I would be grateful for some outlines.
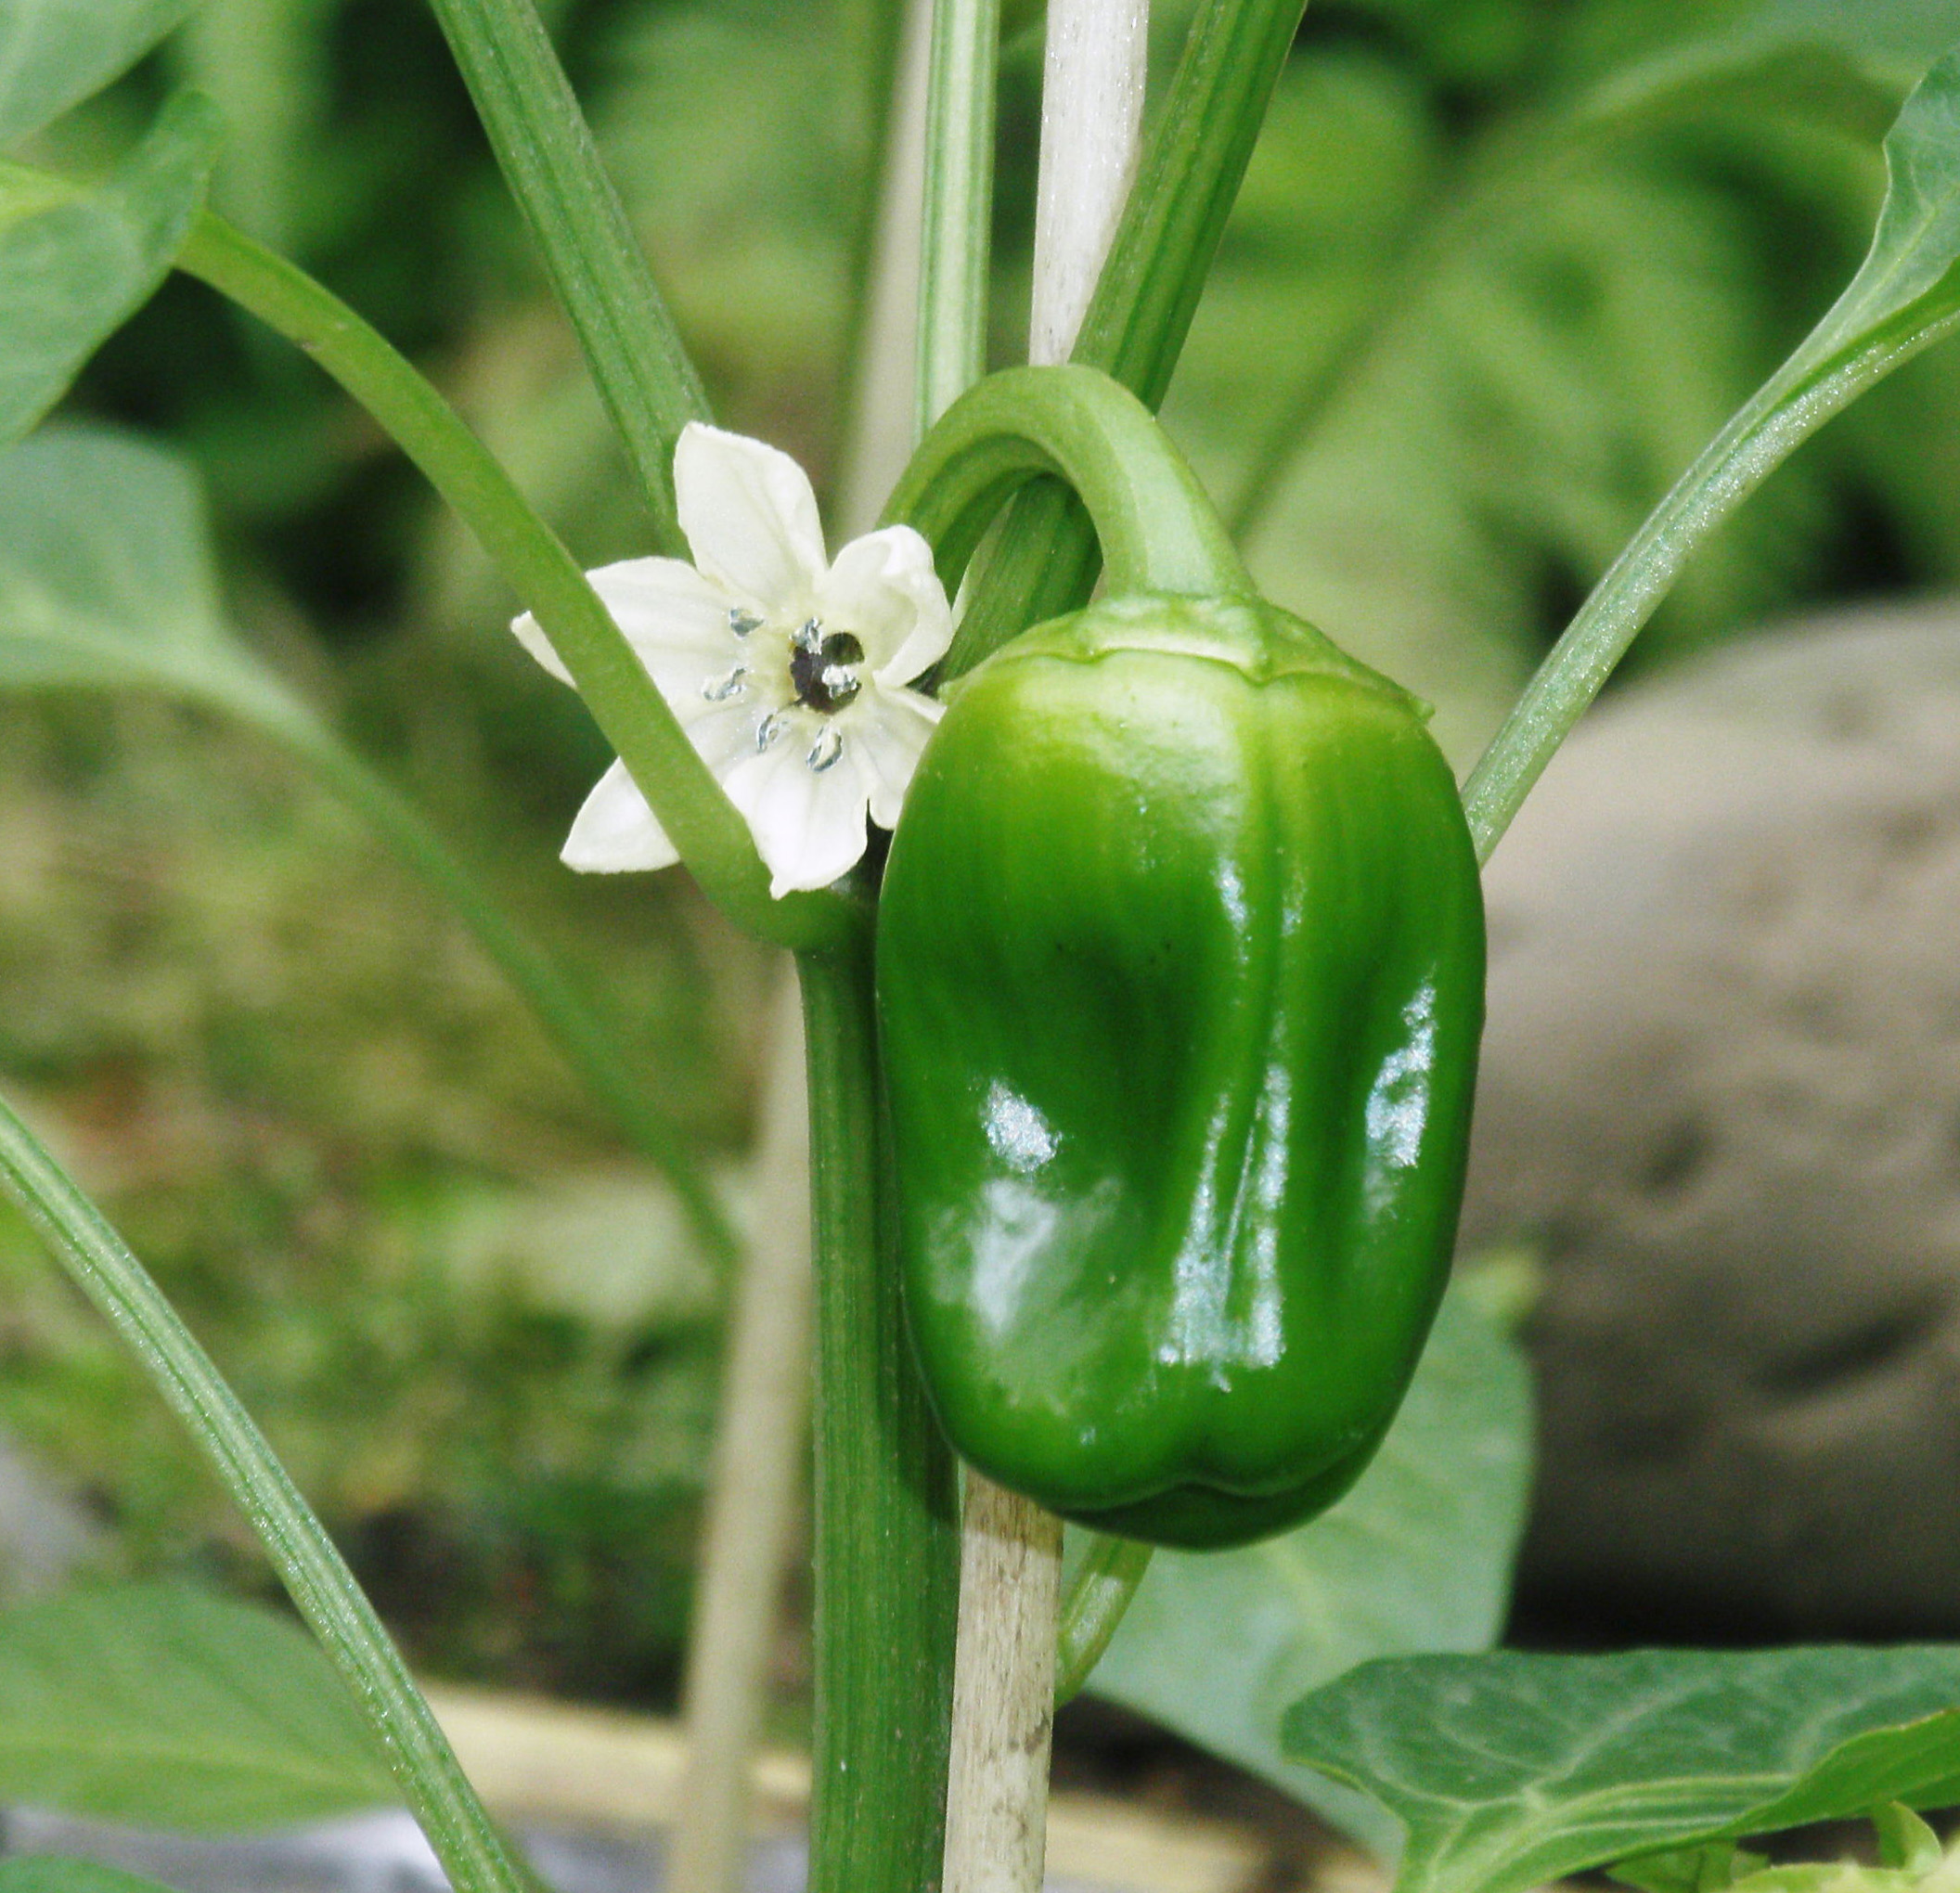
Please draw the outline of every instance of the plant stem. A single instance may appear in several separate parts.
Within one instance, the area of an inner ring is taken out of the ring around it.
[[[662,695],[569,553],[439,393],[369,325],[302,271],[208,213],[200,219],[177,260],[179,268],[211,284],[309,353],[393,437],[473,532],[506,583],[537,619],[601,728],[709,896],[732,919],[760,938],[793,946],[823,944],[850,923],[848,902],[836,893],[799,894],[773,902],[748,829],[681,729]]]
[[[1694,550],[1812,433],[1894,368],[1960,327],[1960,310],[1915,324],[1910,310],[1831,356],[1819,339],[1829,335],[1837,309],[1727,424],[1658,504],[1592,592],[1531,680],[1464,784],[1464,801],[1479,862],[1487,861],[1530,790],[1668,592]]]
[[[998,0],[936,0],[934,11],[922,225],[922,264],[918,328],[917,403],[919,430],[923,432],[985,370],[999,12]]]
[[[1089,1533],[1089,1551],[1069,1589],[1063,1606],[1056,1663],[1055,1697],[1058,1705],[1069,1701],[1080,1691],[1117,1629],[1150,1564],[1152,1546],[1133,1540]]]
[[[917,1893],[936,1884],[941,1857],[958,1552],[952,1459],[927,1405],[906,1332],[881,1179],[889,1164],[878,1094],[870,940],[859,936],[826,953],[799,956],[808,1050],[817,1297],[815,1720],[810,1893]]]
[[[687,420],[709,419],[707,401],[532,0],[431,0],[510,189],[542,252],[548,273],[577,336],[600,394],[621,436],[643,495],[671,551],[681,551],[672,485],[673,444]]]
[[[234,713],[286,747],[371,827],[400,858],[448,902],[487,956],[526,1001],[571,1069],[608,1112],[629,1142],[664,1174],[712,1261],[731,1271],[742,1248],[724,1206],[693,1155],[619,1059],[617,1037],[550,959],[526,939],[464,863],[446,846],[419,810],[305,706],[277,687],[250,690],[222,683],[205,693],[207,700]]]
[[[1055,1629],[1063,1534],[1061,1519],[968,1468],[961,1533],[960,1629],[952,1715],[943,1893],[1037,1893],[1042,1885],[1056,1652]]]
[[[316,1516],[311,1512],[265,1440],[156,1285],[94,1204],[59,1168],[4,1101],[0,1101],[0,1186],[44,1237],[68,1274],[115,1330],[181,1420],[252,1526],[302,1616],[321,1642],[374,1733],[393,1775],[458,1893],[533,1893],[532,1882],[509,1851],[471,1788],[398,1653]]]
[[[740,1893],[745,1875],[753,1769],[767,1686],[766,1663],[781,1590],[785,1550],[796,1507],[806,1413],[810,1299],[808,1133],[804,1044],[794,976],[785,965],[773,1011],[768,1073],[756,1159],[762,1199],[731,1323],[712,1462],[686,1687],[687,1771],[671,1868],[671,1893]]]

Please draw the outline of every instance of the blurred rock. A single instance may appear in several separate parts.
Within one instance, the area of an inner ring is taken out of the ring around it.
[[[1525,1569],[1526,1595],[1557,1612],[1634,1605],[1661,1628],[1773,1635],[1960,1629],[1960,605],[1860,616],[1783,631],[1631,689],[1597,714],[1562,753],[1492,861],[1490,1012],[1464,1231],[1466,1250],[1520,1234],[1539,1245],[1547,1279],[1530,1333],[1542,1380],[1544,1465]]]

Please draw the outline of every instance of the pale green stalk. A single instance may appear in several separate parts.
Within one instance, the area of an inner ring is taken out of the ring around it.
[[[1657,506],[1587,599],[1515,706],[1464,785],[1464,805],[1480,861],[1488,860],[1529,791],[1676,580],[1691,554],[1809,435],[1902,363],[1960,326],[1960,310],[1922,327],[1886,326],[1836,359],[1820,365],[1812,341],[1734,418]]]
[[[5,1101],[0,1100],[0,1187],[39,1231],[78,1288],[110,1321],[187,1428],[253,1527],[298,1610],[325,1648],[374,1734],[394,1778],[458,1893],[535,1893],[534,1883],[510,1853],[462,1772],[439,1726],[356,1581],[264,1437],[141,1265],[92,1203],[61,1170]]]
[[[928,428],[985,370],[999,16],[999,0],[935,0],[932,43],[922,226],[922,263],[918,329],[917,402],[919,432]]]
[[[710,418],[705,396],[532,0],[431,0],[513,196],[542,252],[548,273],[576,333],[592,376],[669,550],[682,552],[675,514],[672,466],[675,441],[686,421]]]
[[[1136,1541],[1090,1534],[1088,1552],[1069,1588],[1063,1610],[1056,1663],[1055,1699],[1058,1705],[1071,1700],[1082,1688],[1115,1633],[1149,1565],[1153,1547]]]
[[[706,893],[729,917],[762,938],[794,946],[828,941],[848,923],[849,902],[835,893],[798,894],[775,901],[747,826],[725,795],[576,563],[502,469],[439,393],[370,326],[303,273],[213,216],[201,217],[177,261],[180,268],[210,283],[308,352],[396,441],[477,536],[499,573],[541,625],[599,724]]]

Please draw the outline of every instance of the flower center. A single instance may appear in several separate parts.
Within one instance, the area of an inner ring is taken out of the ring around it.
[[[848,632],[825,634],[819,622],[813,617],[801,626],[793,637],[790,672],[798,702],[821,714],[830,715],[847,705],[860,692],[861,683],[853,666],[862,662],[865,654],[859,639]]]

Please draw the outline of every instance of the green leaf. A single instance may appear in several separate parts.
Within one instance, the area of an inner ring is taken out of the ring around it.
[[[1378,1848],[1394,1834],[1373,1807],[1284,1756],[1279,1736],[1283,1712],[1301,1693],[1366,1659],[1399,1653],[1486,1648],[1501,1628],[1529,1480],[1530,1404],[1527,1368],[1515,1342],[1480,1305],[1473,1280],[1451,1289],[1406,1401],[1377,1458],[1352,1492],[1324,1516],[1296,1531],[1242,1551],[1200,1555],[1158,1552],[1120,1629],[1088,1684],[1090,1691],[1136,1709],[1271,1781]]]
[[[1897,1802],[1889,1802],[1874,1810],[1871,1817],[1876,1833],[1881,1865],[1921,1876],[1934,1870],[1942,1858],[1942,1847],[1938,1834],[1912,1809]]]
[[[227,636],[222,622],[202,496],[194,476],[175,456],[110,430],[84,425],[53,425],[0,454],[0,687],[171,685],[194,689],[213,678],[241,672],[251,660]]]
[[[91,1861],[58,1856],[32,1855],[0,1861],[0,1893],[169,1893],[159,1883]]]
[[[302,1821],[396,1802],[396,1793],[377,1749],[331,1666],[300,1628],[268,1611],[184,1588],[145,1585],[81,1591],[0,1614],[0,1798],[28,1801],[80,1816],[187,1831],[214,1832]]]
[[[241,1510],[345,1688],[339,1708],[355,1707],[380,1739],[388,1764],[453,1886],[464,1893],[523,1893],[527,1886],[364,1593],[267,1443],[151,1278],[100,1213],[0,1097],[0,1191],[21,1210],[68,1277],[115,1331]],[[80,1700],[100,1703],[115,1638],[88,1650]],[[140,1641],[150,1661],[167,1646],[146,1636]],[[160,1718],[137,1725],[153,1735],[170,1725]],[[77,1786],[105,1782],[84,1771]],[[168,1712],[181,1716],[187,1700],[179,1696]],[[316,1715],[332,1716],[322,1696]]]
[[[10,147],[109,84],[169,33],[192,11],[198,0],[8,0],[0,10],[0,148]]]
[[[1885,144],[1889,186],[1871,248],[1850,285],[1784,366],[1732,419],[1657,508],[1593,591],[1525,692],[1465,785],[1465,805],[1481,859],[1487,857],[1534,782],[1701,543],[1807,438],[1869,388],[1960,324],[1960,48],[1941,58],[1909,97]]]
[[[1300,1702],[1285,1717],[1284,1742],[1291,1756],[1371,1795],[1402,1822],[1409,1836],[1398,1893],[1511,1893],[1644,1852],[1685,1848],[1866,1812],[1889,1801],[1938,1808],[1960,1792],[1960,1647],[1843,1647],[1739,1653],[1648,1651],[1602,1658],[1510,1654],[1393,1659],[1365,1665]]]
[[[215,109],[196,94],[182,94],[166,106],[146,139],[105,183],[60,203],[46,203],[45,184],[16,187],[13,176],[0,177],[0,443],[22,436],[57,402],[97,347],[149,298],[161,280],[200,207],[220,139]]]

